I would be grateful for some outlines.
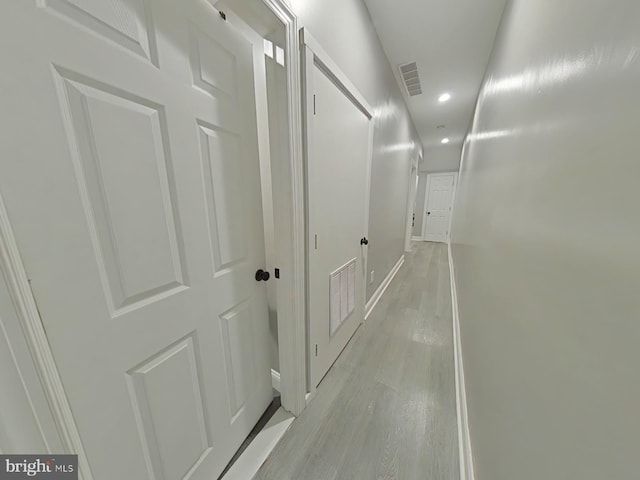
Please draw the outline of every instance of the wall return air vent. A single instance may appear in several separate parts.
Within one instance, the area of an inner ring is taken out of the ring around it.
[[[414,96],[422,94],[421,86],[420,81],[418,70],[416,62],[410,62],[399,66],[399,70],[404,83],[406,89],[409,96]]]

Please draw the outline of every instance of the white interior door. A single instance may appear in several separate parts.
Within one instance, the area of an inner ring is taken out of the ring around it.
[[[308,100],[307,121],[308,196],[310,351],[310,375],[312,388],[318,385],[364,318],[366,263],[366,245],[360,241],[368,235],[368,193],[371,146],[371,115],[341,80],[337,68],[329,66],[326,56],[323,63],[318,55],[319,46],[312,50],[307,46],[306,61],[306,84]]]
[[[95,479],[215,479],[271,401],[271,381],[267,347],[268,327],[264,282],[255,282],[254,272],[265,265],[251,46],[204,0],[31,0],[3,2],[0,18],[1,64],[0,150],[2,159],[0,187],[51,348]]]
[[[427,182],[425,198],[425,208],[423,220],[423,236],[425,241],[442,242],[446,242],[448,237],[449,222],[451,213],[455,184],[457,173],[447,173],[443,174],[429,174],[427,178]]]

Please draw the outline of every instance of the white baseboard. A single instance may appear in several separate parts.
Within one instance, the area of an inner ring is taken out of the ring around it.
[[[383,281],[366,304],[365,307],[365,320],[367,319],[380,299],[391,282],[404,262],[404,253]]]
[[[423,241],[423,237],[417,236],[412,236],[411,239],[413,241]]]
[[[453,320],[454,350],[455,378],[457,423],[458,427],[459,458],[460,468],[460,480],[474,480],[474,475],[473,460],[468,420],[464,372],[461,345],[459,317],[457,297],[457,292],[451,246],[448,242],[448,252],[451,288]]]
[[[272,388],[276,390],[280,393],[281,392],[280,377],[280,373],[273,369],[271,369],[272,387]]]

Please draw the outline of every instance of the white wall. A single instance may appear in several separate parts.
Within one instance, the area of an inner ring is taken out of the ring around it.
[[[462,145],[460,144],[445,144],[426,148],[425,147],[423,164],[420,166],[420,170],[432,173],[443,172],[456,172],[459,170]]]
[[[409,177],[412,159],[418,154],[421,144],[410,117],[404,100],[378,38],[363,0],[291,0],[291,4],[302,26],[307,28],[339,67],[373,107],[375,114],[375,126],[370,208],[368,271],[375,270],[375,282],[367,286],[367,298],[370,297],[403,253]]]
[[[479,100],[473,127],[465,149],[454,215],[452,242],[460,312],[462,349],[473,451],[478,480],[638,479],[640,468],[640,345],[640,170],[638,132],[640,121],[640,3],[635,0],[568,0],[561,2],[511,1],[507,8]]]

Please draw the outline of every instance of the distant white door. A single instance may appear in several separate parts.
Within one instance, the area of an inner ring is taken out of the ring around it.
[[[448,232],[457,173],[445,173],[441,174],[429,174],[427,177],[427,182],[425,198],[425,208],[423,220],[423,237],[425,241],[442,242],[447,242],[449,232]]]
[[[365,289],[368,218],[367,204],[371,147],[372,116],[341,80],[344,76],[331,67],[319,60],[317,50],[307,47],[306,62],[306,85],[308,94],[307,129],[308,148],[309,252],[310,368],[312,387],[316,387],[343,349],[364,318]]]
[[[216,479],[272,399],[265,283],[254,280],[256,270],[265,266],[251,46],[207,2],[198,0],[35,0],[3,2],[0,29],[2,52],[0,128],[0,187],[51,347],[95,479]]]

